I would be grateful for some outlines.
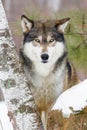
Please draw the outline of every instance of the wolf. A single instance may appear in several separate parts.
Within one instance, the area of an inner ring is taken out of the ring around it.
[[[23,62],[24,69],[27,79],[28,83],[34,97],[35,102],[41,117],[45,130],[47,130],[47,119],[48,113],[58,97],[62,92],[70,87],[75,84],[78,83],[78,79],[74,66],[69,62],[68,57],[68,53],[64,36],[64,31],[70,19],[71,18],[66,18],[58,20],[39,20],[35,21],[30,19],[24,15],[22,15],[21,18],[21,24],[24,36],[22,48],[21,46],[20,51],[20,55]]]

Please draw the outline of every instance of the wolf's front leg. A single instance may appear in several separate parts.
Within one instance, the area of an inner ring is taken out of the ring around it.
[[[45,130],[47,130],[47,122],[48,112],[46,111],[42,111],[41,114],[41,119]]]

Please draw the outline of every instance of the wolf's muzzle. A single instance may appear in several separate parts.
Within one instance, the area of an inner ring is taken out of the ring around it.
[[[49,55],[45,53],[41,55],[41,58],[43,63],[47,63],[48,59],[49,59]]]

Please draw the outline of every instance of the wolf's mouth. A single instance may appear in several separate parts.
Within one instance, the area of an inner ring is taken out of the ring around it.
[[[42,63],[48,63],[48,61],[46,60],[42,60]]]

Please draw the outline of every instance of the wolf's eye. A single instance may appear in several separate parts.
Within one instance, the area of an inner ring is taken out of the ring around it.
[[[55,40],[56,39],[51,39],[50,38],[49,43],[53,43]]]
[[[40,40],[38,39],[34,39],[33,45],[36,46],[40,46]]]
[[[40,43],[40,40],[38,39],[33,40],[38,43]]]

